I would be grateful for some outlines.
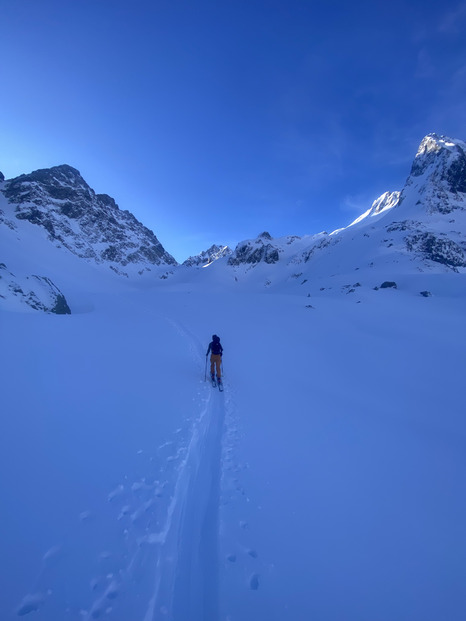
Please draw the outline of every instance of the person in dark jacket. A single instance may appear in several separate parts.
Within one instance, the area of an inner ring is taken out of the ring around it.
[[[220,342],[220,338],[215,334],[212,336],[212,340],[208,347],[206,358],[211,352],[211,378],[213,382],[215,379],[215,370],[216,372],[217,382],[221,384],[221,362],[222,358],[223,348]]]

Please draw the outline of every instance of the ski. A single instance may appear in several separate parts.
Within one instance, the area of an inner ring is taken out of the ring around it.
[[[215,389],[217,386],[217,384],[214,378],[212,381],[212,385]]]

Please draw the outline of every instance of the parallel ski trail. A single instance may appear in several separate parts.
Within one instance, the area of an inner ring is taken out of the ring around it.
[[[168,509],[165,526],[161,533],[152,535],[152,542],[159,547],[154,591],[143,621],[156,621],[169,619],[173,621],[215,621],[218,617],[218,518],[219,514],[221,449],[225,412],[223,395],[206,385],[209,392],[205,406],[193,427],[191,438],[185,457],[179,468],[174,494]],[[201,368],[203,356],[201,343],[181,325],[170,321],[190,341],[193,355]]]
[[[178,567],[174,591],[173,616],[174,621],[186,619],[193,621],[213,621],[217,619],[218,601],[217,603],[218,589],[217,581],[218,573],[218,518],[220,487],[220,473],[219,468],[221,453],[221,442],[224,414],[222,398],[217,392],[212,397],[209,415],[205,420],[196,452],[190,465],[191,470],[191,483],[184,499],[184,514],[179,534]]]

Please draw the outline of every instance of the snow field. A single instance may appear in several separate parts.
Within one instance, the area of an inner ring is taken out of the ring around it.
[[[124,619],[126,614],[143,616],[148,606],[148,596],[155,587],[160,543],[165,543],[170,525],[170,513],[187,491],[178,492],[182,471],[191,467],[193,438],[211,393],[201,381],[201,366],[193,373],[192,352],[186,351],[186,339],[171,323],[152,312],[144,322],[131,321],[131,303],[112,313],[113,301],[100,299],[95,306],[106,311],[72,316],[67,324],[45,315],[4,314],[12,329],[1,333],[10,364],[2,370],[8,416],[2,438],[2,458],[4,469],[15,468],[10,479],[2,483],[2,496],[11,509],[5,527],[11,538],[2,543],[6,582],[11,588],[3,592],[2,609],[24,615],[35,610],[36,617],[45,619],[94,618],[112,614]],[[6,569],[14,564],[20,547],[27,549],[27,563],[16,562],[21,573],[13,574]],[[52,544],[56,549],[56,568],[40,560]],[[192,367],[189,386],[179,390],[187,363]],[[162,401],[155,396],[161,390],[167,390]],[[18,347],[18,334],[22,334],[24,347]],[[23,386],[25,374],[28,378],[28,390]]]
[[[461,621],[466,602],[464,594],[466,497],[464,487],[466,427],[461,403],[464,372],[464,297],[438,296],[426,299],[407,291],[386,290],[354,297],[313,293],[311,309],[306,295],[255,294],[232,286],[194,289],[188,283],[156,288],[128,283],[89,297],[94,311],[65,317],[2,313],[4,427],[0,436],[3,479],[0,490],[6,506],[1,554],[2,568],[1,617],[7,619],[30,615],[48,621],[93,619],[157,621],[161,619],[220,620],[386,620]],[[224,348],[225,392],[221,394],[204,381],[206,348],[213,332],[220,334]]]

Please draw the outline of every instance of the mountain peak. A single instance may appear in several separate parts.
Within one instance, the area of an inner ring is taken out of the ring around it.
[[[232,254],[232,250],[227,246],[219,246],[215,244],[208,249],[195,256],[190,257],[182,264],[189,267],[194,266],[201,266],[205,267],[210,264],[219,259]]]
[[[400,203],[405,201],[424,206],[428,213],[449,213],[454,209],[466,209],[463,193],[466,193],[466,143],[460,140],[431,133],[422,140],[412,165],[411,171],[400,198]]]
[[[466,192],[466,145],[463,141],[431,133],[424,137],[420,144],[411,169],[410,177],[419,177],[425,175],[432,179],[435,183],[442,182],[446,182],[448,191],[455,193],[460,192]]]
[[[427,152],[433,151],[437,151],[446,146],[454,146],[454,142],[446,136],[440,135],[434,132],[433,132],[426,135],[422,140],[419,146],[416,156],[417,157]]]
[[[153,266],[168,264],[176,265],[175,259],[165,251],[154,233],[141,224],[130,212],[120,210],[114,199],[105,194],[96,194],[83,178],[78,170],[65,164],[51,168],[37,170],[29,174],[24,174],[5,182],[2,192],[14,208],[16,218],[44,228],[55,245],[62,246],[78,256],[99,263],[105,263],[115,272],[126,275],[130,272],[140,273],[151,270]]]
[[[77,185],[76,184],[88,186],[78,170],[67,164],[64,164],[44,169],[39,169],[28,174],[23,174],[16,178],[19,180],[24,180],[25,178],[42,183],[46,183],[54,185],[71,184]]]
[[[258,239],[261,239],[272,240],[272,237],[269,232],[265,231],[258,236]]]

